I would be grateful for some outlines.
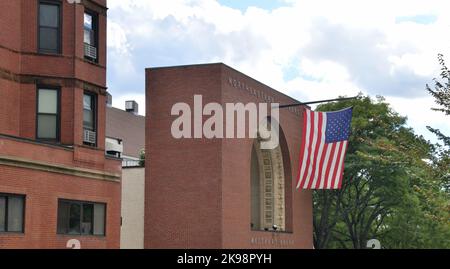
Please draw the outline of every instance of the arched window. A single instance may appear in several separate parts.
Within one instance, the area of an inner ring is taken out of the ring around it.
[[[291,185],[290,162],[287,148],[283,149],[286,145],[283,135],[281,133],[279,146],[271,150],[261,148],[261,139],[255,139],[252,150],[251,165],[251,227],[253,230],[278,231],[289,231],[291,226],[290,223],[291,211],[291,195],[289,194],[291,190]]]

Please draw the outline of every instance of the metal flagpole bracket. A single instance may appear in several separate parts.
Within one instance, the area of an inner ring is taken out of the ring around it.
[[[353,100],[358,98],[358,96],[354,96],[356,97],[349,97],[332,99],[316,101],[306,102],[293,104],[283,105],[278,106],[273,108],[286,108],[299,106],[315,104],[322,103],[330,102],[339,101]]]

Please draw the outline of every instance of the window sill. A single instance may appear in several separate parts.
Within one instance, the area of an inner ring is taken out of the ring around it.
[[[61,142],[58,140],[46,139],[36,138],[36,142],[37,141],[44,144],[60,145],[61,145]]]
[[[25,234],[24,232],[0,232],[0,236],[18,236],[22,237],[26,235]]]
[[[84,61],[95,65],[99,65],[98,60],[91,59],[85,56],[83,59]]]
[[[119,161],[123,161],[123,158],[122,157],[118,157],[105,154],[105,157],[108,159]]]
[[[89,238],[102,239],[106,239],[106,235],[89,235],[73,234],[59,234],[58,232],[57,236],[64,237],[77,238]]]
[[[84,143],[80,146],[83,148],[95,150],[97,150],[100,148],[96,145],[94,145],[84,144]]]
[[[38,51],[37,54],[39,56],[47,56],[60,58],[64,58],[65,56],[61,53],[52,53],[48,52]]]
[[[266,230],[268,231],[264,230],[259,230],[251,228],[251,232],[259,232],[263,233],[280,234],[293,234],[293,232],[291,231],[282,231]]]
[[[99,61],[90,60],[84,57],[79,59],[83,60],[82,61],[86,63],[94,66],[100,68],[105,68],[105,66],[101,65],[99,62]]]
[[[67,145],[63,144],[59,141],[43,140],[37,139],[33,142],[36,142],[38,144],[49,146],[55,147],[68,149],[72,149],[73,147],[73,145]]]

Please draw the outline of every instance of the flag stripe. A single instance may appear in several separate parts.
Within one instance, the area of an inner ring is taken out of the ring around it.
[[[309,151],[308,149],[310,141],[311,125],[310,126],[311,118],[311,111],[306,109],[305,114],[306,118],[305,119],[305,124],[306,130],[304,135],[305,139],[304,147],[304,153],[302,159],[300,160],[302,163],[300,175],[298,184],[297,188],[299,188],[303,186],[305,177],[304,176],[307,166],[307,160],[308,160],[307,156],[309,155]]]
[[[331,171],[333,171],[333,174],[331,178],[331,188],[334,188],[336,182],[336,178],[338,173],[338,171],[341,165],[341,154],[343,147],[343,142],[338,142],[337,150],[335,153],[335,158],[336,160],[335,165]]]
[[[330,155],[331,159],[330,157],[328,164],[327,165],[327,174],[326,179],[327,183],[326,185],[326,189],[330,189],[331,187],[331,178],[333,174],[334,170],[335,163],[336,159],[336,155],[338,150],[338,143],[333,143],[332,145],[332,149]]]
[[[319,128],[319,132],[320,142],[318,145],[318,151],[316,161],[315,170],[314,168],[315,173],[313,182],[312,186],[316,189],[319,187],[320,183],[321,169],[319,168],[323,165],[324,151],[325,142],[326,124],[326,113],[320,113],[321,116],[319,122],[320,123]]]
[[[308,188],[310,188],[315,185],[315,180],[317,172],[318,172],[316,168],[320,160],[319,158],[320,158],[319,154],[322,141],[322,122],[323,116],[322,118],[323,113],[320,113],[316,112],[315,128],[317,128],[316,136],[316,143],[314,149],[313,147],[314,152],[314,156],[313,161],[311,167],[312,171]]]
[[[305,167],[303,165],[303,160],[305,159],[304,155],[306,150],[305,148],[306,142],[306,137],[308,136],[304,135],[302,135],[302,144],[301,151],[299,157],[299,166],[297,178],[297,190],[300,186],[301,180]],[[307,127],[307,117],[308,111],[306,108],[303,113],[304,120],[303,122],[303,126],[302,130],[304,134],[305,134],[308,132]]]
[[[343,155],[341,161],[341,168],[338,174],[339,177],[338,184],[336,184],[336,188],[339,189],[342,187],[342,182],[344,173],[343,172],[345,168],[345,159],[348,146],[348,141],[345,141],[344,146],[344,148],[342,154]]]
[[[307,171],[304,184],[305,187],[309,185],[310,178],[312,170],[312,164],[314,160],[314,150],[317,140],[317,134],[316,121],[317,117],[316,116],[316,112],[312,112],[311,114],[310,125],[311,126],[310,131],[310,137],[311,143],[309,147],[308,146],[309,152],[309,158],[307,158],[307,163],[306,167],[308,168]]]
[[[322,165],[322,173],[320,181],[321,181],[320,184],[319,188],[322,189],[324,189],[326,181],[326,174],[328,170],[328,164],[331,152],[332,146],[333,145],[327,144],[325,145],[326,151],[325,158]]]
[[[308,157],[310,152],[310,149],[309,149],[311,141],[311,123],[312,111],[308,110],[307,109],[306,116],[306,128],[307,132],[305,136],[306,136],[305,149],[304,155],[302,161],[303,159],[302,167],[303,165],[302,171],[301,178],[300,176],[301,182],[302,187],[306,179],[307,167],[309,159]]]

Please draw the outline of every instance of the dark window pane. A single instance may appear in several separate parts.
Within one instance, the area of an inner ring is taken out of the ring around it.
[[[83,105],[84,109],[88,110],[92,110],[92,96],[87,94],[85,94],[83,100]]]
[[[59,23],[59,8],[57,5],[41,4],[40,5],[40,12],[39,16],[40,26],[54,27],[58,27]]]
[[[86,30],[85,28],[84,33],[84,43],[91,45],[93,45],[93,40],[92,35],[90,30]]]
[[[93,214],[94,208],[93,204],[83,204],[83,217],[81,225],[81,233],[84,235],[91,235],[93,230]]]
[[[91,39],[90,45],[96,47],[95,38],[95,33],[96,32],[92,31],[90,33],[90,41]]]
[[[94,31],[86,30],[84,30],[84,43],[88,44],[95,47],[95,38],[94,34],[95,35]]]
[[[84,94],[83,105],[84,111],[83,116],[83,120],[84,128],[89,130],[94,131],[95,112],[94,109],[94,100],[95,100],[93,96],[88,94]]]
[[[21,197],[9,197],[8,200],[8,232],[22,232],[23,230],[23,219],[24,199]]]
[[[56,53],[58,50],[58,29],[52,28],[42,28],[41,26],[40,30],[39,43],[39,47],[42,51],[43,50]]]
[[[103,204],[95,204],[94,209],[94,235],[105,235],[105,205]]]
[[[81,234],[80,228],[81,208],[80,204],[71,204],[70,207],[69,227],[69,234]]]
[[[84,28],[90,30],[94,29],[93,28],[93,19],[92,15],[85,13],[84,16]]]
[[[88,110],[84,110],[84,116],[83,121],[85,130],[86,129],[92,130],[94,129],[93,118],[93,112]]]
[[[58,217],[57,230],[59,234],[68,234],[69,232],[69,228],[70,208],[70,203],[66,202],[59,202],[58,211]]]
[[[57,115],[38,115],[38,138],[41,139],[57,139]]]
[[[104,204],[100,204],[85,202],[60,201],[58,205],[58,217],[57,230],[59,234],[88,235],[105,235],[105,213],[106,207]]]
[[[5,228],[6,228],[5,224],[6,206],[6,201],[5,197],[0,197],[0,232],[5,232]]]

